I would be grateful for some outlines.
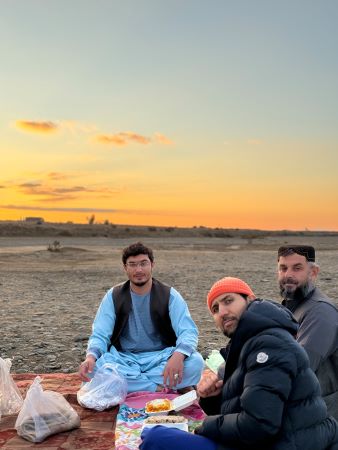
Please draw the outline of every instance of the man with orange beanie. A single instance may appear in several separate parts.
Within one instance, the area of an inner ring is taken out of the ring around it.
[[[328,417],[326,405],[320,394],[319,383],[310,366],[307,354],[295,338],[298,325],[291,312],[280,304],[266,300],[256,299],[252,290],[245,282],[236,278],[226,277],[214,284],[208,293],[207,304],[217,326],[230,340],[229,345],[220,351],[225,361],[223,385],[210,398],[203,398],[201,404],[208,409],[208,415],[193,434],[176,429],[159,426],[143,431],[140,450],[244,450],[248,449],[281,450],[299,449],[306,450],[317,450],[336,449],[338,445],[338,424],[333,417]]]
[[[217,296],[228,291],[232,291],[242,295],[244,297],[249,301],[255,298],[255,295],[249,285],[240,279],[232,277],[226,277],[214,283],[207,296],[207,305],[210,311],[211,311],[212,304]],[[201,398],[216,396],[222,391],[225,363],[223,363],[219,369],[218,374],[208,368],[204,370],[200,381],[197,387],[198,393]],[[223,333],[228,337],[231,336],[227,333]],[[224,332],[222,328],[220,332]],[[216,307],[216,301],[214,307]]]

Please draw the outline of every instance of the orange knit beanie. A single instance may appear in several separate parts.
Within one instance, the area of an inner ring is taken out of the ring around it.
[[[215,283],[211,288],[207,296],[207,304],[210,310],[213,300],[223,293],[235,293],[249,295],[255,295],[247,283],[238,278],[230,277],[225,277]]]

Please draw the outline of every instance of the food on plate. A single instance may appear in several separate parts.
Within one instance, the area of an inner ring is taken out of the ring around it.
[[[172,409],[172,404],[170,400],[168,399],[156,399],[146,403],[145,413],[154,413],[159,412],[168,411]]]

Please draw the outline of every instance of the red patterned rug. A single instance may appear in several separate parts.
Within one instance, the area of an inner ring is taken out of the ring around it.
[[[24,450],[34,448],[41,450],[111,450],[115,450],[114,436],[118,407],[100,412],[85,409],[78,405],[76,395],[81,383],[78,374],[41,374],[43,390],[51,390],[63,394],[66,399],[78,413],[81,419],[81,428],[59,434],[50,437],[38,444],[34,444],[19,437],[14,427],[17,415],[6,416],[1,418],[0,423],[0,448],[4,450]],[[24,396],[29,387],[37,374],[28,373],[30,374],[11,374],[14,380]]]

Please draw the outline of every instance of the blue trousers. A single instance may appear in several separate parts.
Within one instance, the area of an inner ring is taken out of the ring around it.
[[[105,353],[97,360],[94,372],[100,367],[106,363],[112,363],[116,364],[118,372],[126,378],[128,385],[128,392],[143,391],[149,391],[154,392],[159,384],[163,384],[163,371],[166,364],[175,349],[174,347],[169,347],[159,351],[135,353],[129,352],[119,352],[112,346],[109,352]],[[190,357],[187,357],[184,361],[183,381],[175,387],[178,389],[195,385],[199,382],[204,363],[202,356],[197,352],[193,352]]]
[[[141,436],[142,442],[139,448],[141,450],[212,450],[216,450],[217,446],[216,443],[208,438],[183,431],[178,429],[161,426],[157,426],[152,428],[144,429]]]

